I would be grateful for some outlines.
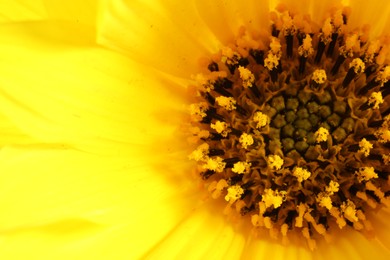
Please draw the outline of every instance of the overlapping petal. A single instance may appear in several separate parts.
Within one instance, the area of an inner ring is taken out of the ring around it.
[[[383,260],[389,253],[384,245],[389,241],[386,221],[387,213],[379,216],[376,226],[385,226],[378,233],[378,240],[368,241],[362,236],[350,232],[330,246],[321,243],[320,250],[313,253],[306,248],[282,245],[252,237],[249,232],[237,232],[221,215],[210,214],[210,205],[198,205],[199,195],[187,178],[190,171],[186,162],[186,150],[176,127],[182,123],[186,89],[171,76],[187,78],[198,70],[198,58],[215,51],[223,43],[231,41],[240,24],[264,26],[268,23],[268,2],[249,1],[245,7],[236,1],[107,1],[99,7],[94,1],[72,2],[45,1],[37,8],[28,8],[28,4],[16,6],[13,12],[4,12],[7,21],[34,20],[34,22],[0,25],[0,116],[2,133],[0,159],[0,193],[2,209],[0,220],[0,258],[37,259],[83,259],[91,258],[130,259],[142,257],[153,259],[161,258],[208,259],[270,258],[277,259],[336,259],[341,256],[356,259],[364,259],[371,256]],[[120,53],[114,53],[95,44],[96,38],[100,44]],[[28,12],[18,17],[19,9],[27,8]],[[385,30],[386,25],[375,30]]]

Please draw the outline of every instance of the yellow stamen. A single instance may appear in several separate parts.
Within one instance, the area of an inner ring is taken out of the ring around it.
[[[323,127],[321,127],[315,132],[316,142],[318,143],[327,141],[327,139],[329,135],[329,130]]]
[[[332,205],[332,201],[329,195],[326,193],[321,192],[317,197],[317,202],[318,202],[320,206],[327,208],[329,210],[333,207]]]
[[[220,96],[215,99],[219,106],[223,107],[224,108],[229,111],[236,109],[236,101],[235,99],[231,97]]]
[[[206,117],[206,112],[208,108],[208,104],[205,102],[199,102],[201,103],[191,104],[189,108],[190,112],[190,116],[191,115],[193,120],[196,121],[201,121],[202,119],[202,118]]]
[[[224,137],[227,137],[228,133],[229,135],[230,129],[228,127],[227,123],[219,121],[216,121],[216,123],[211,123],[210,127],[215,130],[216,130],[216,132],[220,134]]]
[[[334,193],[339,191],[339,185],[340,187],[339,183],[335,182],[336,181],[331,180],[328,186],[327,188],[326,186],[326,192],[331,195],[335,194]]]
[[[253,121],[257,123],[256,128],[261,128],[265,126],[270,123],[270,118],[265,114],[264,114],[261,112],[256,112],[253,117]]]
[[[267,69],[271,71],[272,70],[278,66],[279,64],[279,60],[278,56],[274,55],[276,54],[269,53],[267,57],[264,61],[264,65]]]
[[[349,65],[349,68],[353,68],[355,73],[358,74],[364,72],[365,68],[365,65],[363,61],[359,58],[354,58],[356,59],[353,59]]]
[[[240,74],[240,78],[242,79],[242,84],[244,88],[252,87],[255,80],[255,77],[253,73],[248,69],[241,66],[240,67],[239,65],[238,70]]]
[[[355,173],[357,176],[359,182],[366,181],[367,181],[374,178],[378,178],[378,175],[375,173],[374,168],[375,167],[362,167],[357,171]]]
[[[312,75],[312,81],[313,79],[316,83],[321,84],[325,83],[326,79],[327,81],[327,76],[325,70],[321,69],[318,69],[314,71]]]
[[[240,174],[244,174],[249,172],[250,171],[251,163],[245,162],[240,162],[242,161],[235,163],[233,166],[232,171],[235,173]]]
[[[373,148],[373,144],[372,144],[364,138],[359,142],[359,148],[360,146],[359,152],[363,153],[366,157],[370,154],[370,150]]]
[[[293,176],[297,177],[298,181],[301,182],[308,179],[311,175],[311,173],[307,170],[303,168],[299,167],[295,167],[292,172]]]
[[[206,169],[217,172],[223,172],[224,168],[225,168],[226,164],[221,157],[215,157],[213,158],[208,158],[203,166],[204,169]]]
[[[254,141],[252,135],[244,133],[240,136],[239,141],[243,147],[243,148],[248,149],[246,148],[254,143]]]
[[[189,155],[189,159],[197,161],[204,161],[208,159],[209,147],[210,146],[206,143],[204,143],[199,146],[198,146],[196,150],[195,150]]]
[[[373,92],[369,98],[368,103],[369,105],[373,104],[373,108],[375,109],[379,109],[379,105],[383,103],[384,103],[384,102],[381,92]]]
[[[245,192],[244,191],[239,185],[235,185],[231,186],[227,189],[228,193],[225,197],[225,200],[231,203],[235,202],[236,200],[240,199],[241,195]]]
[[[348,202],[343,202],[343,203],[340,207],[343,214],[345,218],[352,222],[356,222],[359,220],[356,214],[357,214],[356,210],[356,206],[355,205],[352,201],[348,200],[346,201]]]
[[[285,199],[286,193],[286,191],[280,191],[280,192],[277,190],[275,191],[271,189],[266,189],[265,188],[264,193],[262,196],[262,200],[265,204],[266,208],[268,208],[272,206],[276,209],[276,208],[280,207]]]
[[[280,170],[282,167],[284,163],[284,160],[278,155],[269,155],[268,158],[268,164],[271,169],[276,170]]]
[[[314,50],[312,46],[312,39],[309,34],[306,34],[305,39],[304,37],[303,43],[300,47],[299,45],[298,52],[300,56],[308,57],[314,53]]]

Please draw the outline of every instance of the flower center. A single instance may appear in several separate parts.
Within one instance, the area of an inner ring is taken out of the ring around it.
[[[213,198],[224,197],[228,212],[249,215],[254,228],[268,228],[272,237],[282,236],[285,240],[290,232],[298,232],[307,239],[309,247],[314,249],[317,237],[328,236],[331,229],[343,228],[349,226],[364,233],[372,229],[365,212],[389,204],[390,124],[389,92],[390,67],[383,62],[383,51],[380,40],[368,42],[363,31],[347,32],[347,12],[337,10],[317,32],[310,27],[311,23],[298,15],[293,17],[287,12],[276,15],[268,39],[256,39],[243,30],[236,43],[222,48],[219,54],[214,56],[208,65],[208,72],[196,76],[196,102],[190,106],[192,141],[197,142],[199,146],[188,156],[197,162],[200,174]]]

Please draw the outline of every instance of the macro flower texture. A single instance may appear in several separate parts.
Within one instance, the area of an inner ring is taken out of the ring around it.
[[[217,0],[213,1],[141,0],[62,1],[58,0],[0,0],[0,122],[1,136],[0,165],[0,259],[332,259],[388,259],[390,255],[390,4],[379,0],[369,1]]]

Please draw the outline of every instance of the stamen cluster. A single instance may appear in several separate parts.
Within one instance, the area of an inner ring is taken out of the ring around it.
[[[307,240],[310,248],[315,248],[315,239],[320,235],[327,237],[332,228],[350,226],[364,233],[372,229],[365,212],[389,204],[390,142],[390,67],[378,59],[384,55],[377,41],[367,42],[362,32],[349,32],[346,25],[348,18],[346,12],[339,10],[325,20],[322,28],[317,31],[311,29],[309,17],[292,16],[287,12],[275,16],[269,39],[257,39],[259,45],[244,44],[247,34],[234,44],[226,47],[209,64],[207,73],[202,74],[196,86],[196,102],[190,106],[192,125],[191,140],[198,143],[198,147],[191,153],[190,158],[198,163],[201,178],[206,182],[212,198],[224,197],[228,207],[244,216],[248,214],[254,227],[264,227],[269,229],[271,236],[276,237],[281,234],[285,242],[289,232],[300,232]]]

